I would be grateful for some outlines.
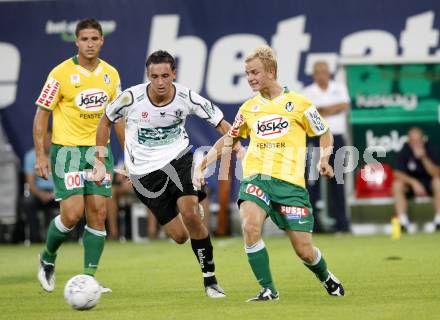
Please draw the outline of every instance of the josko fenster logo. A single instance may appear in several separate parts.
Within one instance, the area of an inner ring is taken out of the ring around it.
[[[90,89],[82,91],[77,95],[75,99],[77,106],[81,109],[85,111],[99,111],[103,109],[106,105],[109,99],[107,94],[103,90],[94,88],[95,89]]]
[[[253,128],[258,137],[266,139],[271,139],[281,137],[285,135],[288,131],[290,127],[290,124],[288,119],[280,115],[276,115],[272,114],[274,115],[269,115],[261,117],[256,121]]]

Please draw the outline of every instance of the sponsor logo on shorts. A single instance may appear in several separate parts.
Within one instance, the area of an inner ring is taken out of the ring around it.
[[[269,198],[264,191],[257,186],[252,184],[248,184],[245,191],[248,194],[254,195],[255,196],[263,201],[268,205],[270,204],[270,200]]]
[[[38,99],[37,100],[37,104],[46,108],[50,108],[54,99],[60,88],[60,83],[55,79],[51,77],[49,77]]]
[[[271,139],[281,137],[285,135],[288,131],[290,127],[290,124],[288,119],[280,115],[271,114],[273,115],[267,115],[259,118],[255,123],[253,127],[254,132],[256,133],[258,137],[266,139]]]
[[[279,210],[280,214],[285,215],[288,220],[299,220],[305,218],[309,215],[309,211],[308,208],[304,207],[290,206],[281,205]],[[304,221],[300,224],[305,223]]]
[[[70,172],[65,174],[64,179],[65,186],[67,190],[71,190],[79,188],[83,188],[84,186],[85,175],[83,171],[81,172]]]
[[[109,98],[106,92],[101,89],[94,88],[92,89],[84,90],[77,95],[75,99],[77,106],[81,109],[85,111],[95,112],[103,109],[107,104]]]
[[[65,186],[67,190],[71,190],[84,187],[84,182],[88,180],[88,172],[86,171],[81,171],[77,172],[73,172],[65,173],[64,180]],[[107,172],[104,179],[102,182],[102,186],[105,186],[105,188],[111,188],[111,186],[112,176],[108,173]]]

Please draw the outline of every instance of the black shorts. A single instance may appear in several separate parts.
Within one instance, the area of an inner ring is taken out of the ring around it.
[[[427,192],[429,196],[433,196],[432,183],[432,179],[428,178],[416,178],[424,187]],[[414,198],[415,196],[413,189],[409,186],[408,185],[408,189],[406,192],[406,197],[409,198]]]
[[[145,189],[152,193],[157,193],[158,197],[152,198],[146,197],[137,190],[133,188],[139,200],[147,206],[152,212],[158,221],[160,225],[165,225],[178,215],[177,200],[181,196],[191,195],[198,196],[199,200],[200,201],[206,198],[206,192],[203,190],[197,190],[192,183],[192,169],[193,155],[191,151],[181,157],[170,162],[170,165],[175,169],[182,188],[182,191],[162,169],[154,171],[142,177],[139,181]],[[163,192],[160,191],[164,188]]]

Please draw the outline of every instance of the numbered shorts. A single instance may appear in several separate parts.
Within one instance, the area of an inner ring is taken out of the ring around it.
[[[171,178],[165,171],[169,172],[165,167],[147,174],[138,180],[143,190],[137,190],[136,186],[133,188],[138,199],[148,207],[161,225],[165,225],[178,215],[177,204],[178,198],[189,195],[197,196],[200,202],[206,197],[205,189],[197,190],[192,183],[192,173],[193,155],[191,151],[179,158],[173,160],[168,164],[172,166],[177,174],[177,177]]]
[[[108,155],[105,159],[106,172],[106,177],[102,185],[98,186],[95,181],[86,181],[86,171],[92,170],[95,157],[96,147],[84,146],[65,146],[53,144],[50,152],[52,174],[54,182],[55,201],[58,201],[66,199],[73,195],[99,195],[111,197],[112,193],[113,159],[111,148],[107,144]]]
[[[238,204],[239,206],[244,201],[252,201],[265,210],[265,211],[271,219],[280,229],[285,230],[312,232],[314,223],[313,213],[309,198],[308,191],[304,188],[273,177],[262,175],[257,175],[243,179],[240,185]]]

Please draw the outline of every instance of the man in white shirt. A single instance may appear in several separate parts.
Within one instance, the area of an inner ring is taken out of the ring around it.
[[[328,64],[323,61],[319,61],[314,64],[313,71],[313,76],[314,82],[303,90],[303,94],[312,101],[319,112],[327,121],[334,137],[334,147],[332,156],[330,158],[330,163],[337,171],[337,165],[335,168],[335,155],[338,149],[345,146],[344,136],[347,131],[347,124],[346,120],[347,110],[350,105],[350,99],[345,85],[331,80]],[[349,232],[349,223],[346,214],[344,184],[338,184],[336,178],[329,179],[330,191],[332,196],[329,205],[329,214],[336,220],[335,231],[340,232]],[[313,212],[317,213],[316,203],[321,199],[319,178],[309,172],[308,179],[308,187],[313,208]],[[322,231],[319,217],[315,214],[315,232]],[[318,147],[319,145],[316,139],[311,139],[309,146]],[[337,159],[336,163],[343,164],[345,159]],[[313,158],[318,159],[316,154]],[[342,158],[346,154],[341,154]]]

